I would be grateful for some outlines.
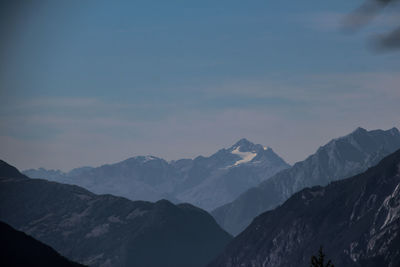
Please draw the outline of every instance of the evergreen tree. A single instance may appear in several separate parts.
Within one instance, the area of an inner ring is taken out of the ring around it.
[[[323,252],[322,246],[320,246],[318,258],[316,256],[312,256],[311,259],[311,267],[334,267],[334,266],[331,261],[332,260],[328,260],[328,261],[325,265],[325,254]]]

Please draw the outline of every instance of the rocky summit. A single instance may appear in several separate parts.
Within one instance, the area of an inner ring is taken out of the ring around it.
[[[270,210],[281,204],[293,194],[306,187],[318,185],[326,185],[330,182],[346,178],[364,171],[368,168],[377,164],[381,159],[400,148],[400,132],[395,128],[388,130],[377,130],[367,131],[363,128],[359,128],[348,135],[333,140],[321,147],[312,155],[303,161],[297,163],[290,168],[282,171],[258,185],[248,190],[232,202],[216,209],[211,213],[222,227],[233,235],[237,235],[249,225],[253,218],[265,211]]]
[[[327,258],[331,259],[335,266],[346,267],[395,267],[400,266],[400,150],[383,160],[376,166],[359,175],[343,180],[334,182],[325,187],[319,186],[302,190],[291,197],[285,203],[274,210],[266,212],[256,218],[246,230],[239,235],[228,245],[226,249],[209,267],[262,267],[267,266],[282,267],[309,266],[311,255],[317,254],[318,248],[322,245]]]

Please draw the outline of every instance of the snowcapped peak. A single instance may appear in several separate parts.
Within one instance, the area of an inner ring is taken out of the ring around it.
[[[353,134],[367,133],[368,131],[365,129],[361,127],[358,127],[357,129],[353,131],[350,135]]]
[[[240,147],[242,147],[242,149],[246,149],[248,147],[254,146],[254,144],[246,139],[244,138],[241,139],[233,145],[233,148]]]
[[[236,166],[240,164],[250,162],[253,158],[257,156],[257,153],[253,151],[251,152],[241,152],[240,149],[242,147],[238,146],[230,153],[240,156],[238,157],[241,157],[241,159],[235,162],[233,166]]]
[[[136,156],[129,159],[126,161],[134,161],[144,163],[148,162],[149,161],[156,160],[159,158],[149,155],[145,155],[147,156]]]
[[[145,156],[143,162],[145,162],[157,159],[156,157],[150,155],[146,155],[148,156]]]

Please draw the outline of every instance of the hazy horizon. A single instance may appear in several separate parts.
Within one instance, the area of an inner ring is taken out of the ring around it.
[[[205,1],[199,2],[177,1],[112,1],[75,1],[3,1],[0,5],[0,34],[4,41],[0,43],[0,132],[1,158],[20,169],[40,168],[68,170],[82,166],[97,166],[120,161],[133,156],[151,155],[170,160],[211,155],[220,149],[229,147],[241,138],[270,147],[289,164],[302,160],[333,138],[345,135],[360,127],[370,130],[400,128],[400,71],[400,52],[377,52],[370,49],[370,40],[392,29],[400,20],[396,12],[386,11],[356,34],[345,33],[342,27],[343,19],[364,1],[359,0],[351,2],[340,0],[327,3],[315,0],[286,2],[250,1]]]
[[[231,144],[223,147],[215,148],[215,150],[208,153],[200,154],[195,154],[191,152],[192,156],[184,156],[176,158],[170,159],[168,157],[164,157],[146,153],[127,156],[123,158],[114,160],[107,162],[100,162],[90,165],[91,164],[82,165],[78,165],[67,168],[56,168],[40,166],[35,167],[23,168],[18,167],[22,171],[30,169],[36,169],[43,168],[49,170],[60,170],[64,172],[68,172],[76,168],[85,167],[98,167],[102,165],[116,163],[127,159],[132,157],[141,156],[154,156],[168,161],[168,162],[181,159],[186,159],[190,158],[193,159],[199,156],[203,156],[207,157],[212,155],[221,149],[227,149],[234,145],[238,141],[243,138],[244,138],[253,143],[262,145],[265,147],[270,147],[276,153],[281,157],[288,163],[293,166],[297,162],[305,160],[309,156],[315,153],[319,147],[324,145],[333,139],[339,138],[351,133],[351,132],[355,130],[360,127],[356,127],[351,131],[342,135],[333,137],[325,142],[318,145],[315,150],[306,155],[302,158],[293,162],[288,161],[272,147],[268,146],[264,146],[262,143],[253,142],[247,138],[243,137],[237,140]],[[396,126],[385,129],[366,129],[367,131],[376,130],[389,130],[392,128],[400,128]]]

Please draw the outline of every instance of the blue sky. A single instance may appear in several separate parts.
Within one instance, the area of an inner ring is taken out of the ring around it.
[[[85,165],[98,165],[124,159],[131,156],[152,154],[169,160],[200,155],[210,155],[220,148],[229,146],[242,137],[269,146],[290,163],[301,160],[332,138],[349,133],[359,126],[369,129],[399,127],[400,97],[400,52],[378,53],[370,49],[370,38],[388,31],[399,22],[397,11],[383,13],[359,32],[352,34],[344,32],[342,28],[343,18],[360,5],[362,1],[176,1],[72,1],[1,1],[0,32],[3,40],[0,45],[0,157],[22,169],[35,167],[59,168],[64,170]]]

